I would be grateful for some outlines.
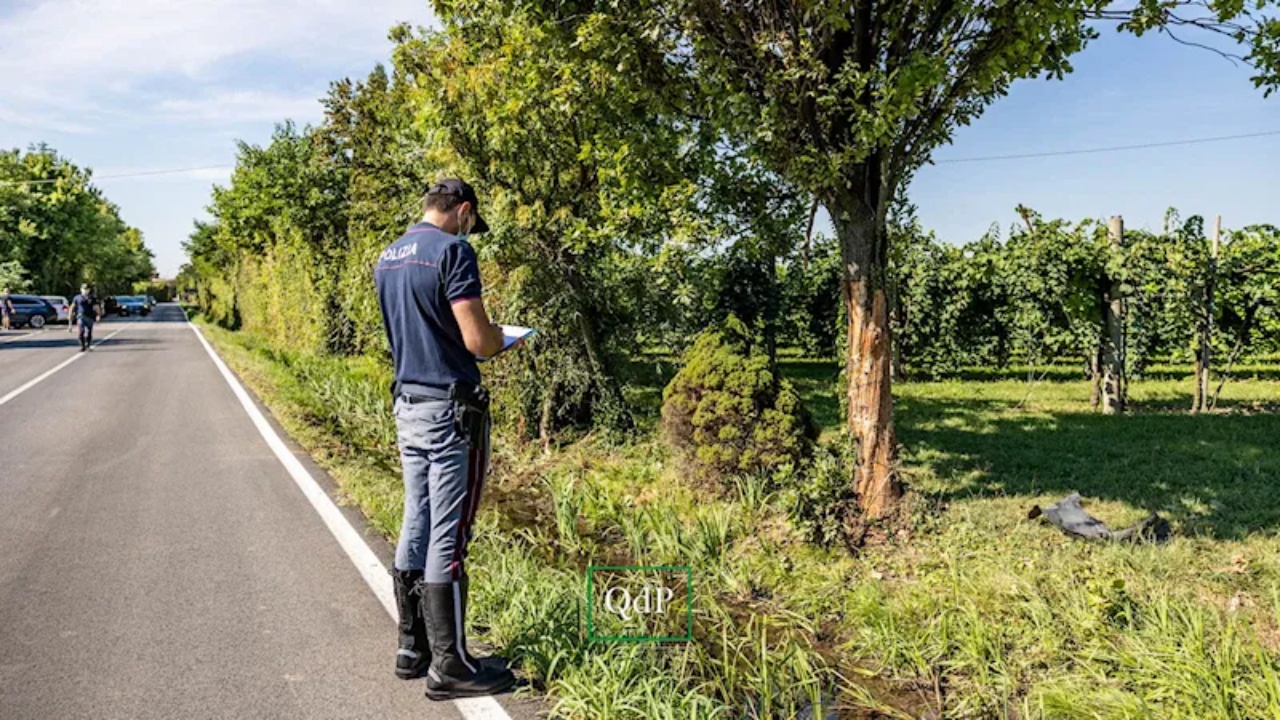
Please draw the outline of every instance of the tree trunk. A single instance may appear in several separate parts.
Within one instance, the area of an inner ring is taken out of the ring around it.
[[[624,426],[628,427],[632,426],[632,419],[626,407],[621,390],[614,375],[606,365],[595,328],[591,318],[590,304],[586,299],[586,292],[575,269],[570,268],[566,274],[566,281],[575,299],[576,319],[580,336],[587,361],[601,394],[600,399],[610,406],[609,410],[617,414],[615,419]]]
[[[777,360],[777,330],[780,322],[778,300],[781,294],[781,289],[778,284],[777,273],[777,258],[770,252],[766,256],[764,269],[768,282],[769,295],[765,300],[763,310],[763,336],[766,353],[769,359],[770,367],[776,370]]]
[[[897,445],[892,415],[891,376],[892,355],[886,284],[886,232],[879,177],[870,177],[861,191],[834,195],[827,204],[840,242],[844,269],[843,294],[848,313],[846,359],[848,412],[847,424],[858,449],[853,481],[860,509],[870,518],[883,517],[893,510],[902,493],[896,465]]]
[[[1202,344],[1197,347],[1194,365],[1194,378],[1193,399],[1191,408],[1191,412],[1195,414],[1200,412],[1204,406],[1202,375],[1203,359],[1203,346]]]
[[[891,381],[903,381],[907,380],[902,350],[898,343],[891,343],[892,347],[891,370]]]

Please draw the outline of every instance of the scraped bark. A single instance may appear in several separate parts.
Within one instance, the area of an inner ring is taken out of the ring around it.
[[[893,405],[891,391],[892,343],[886,282],[886,238],[883,209],[878,202],[880,189],[878,183],[873,187],[864,187],[860,193],[833,199],[830,204],[836,233],[840,241],[844,268],[843,289],[847,315],[846,369],[848,377],[847,400],[847,424],[858,449],[853,481],[860,509],[869,518],[881,518],[893,511],[903,492],[897,469],[897,442],[893,419]]]

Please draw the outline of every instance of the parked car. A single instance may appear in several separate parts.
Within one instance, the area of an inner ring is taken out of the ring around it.
[[[52,304],[38,296],[14,294],[10,296],[13,307],[13,313],[11,317],[11,326],[16,328],[28,325],[35,329],[40,329],[48,323],[57,321],[58,313]]]
[[[150,308],[147,304],[143,296],[115,296],[119,316],[125,316],[136,315],[145,316],[149,314]]]
[[[146,300],[149,308],[154,308],[157,303],[153,296],[147,295]]]
[[[66,297],[59,296],[40,296],[52,305],[58,313],[56,322],[61,323],[69,322],[70,312],[69,303]]]
[[[104,317],[117,314],[119,313],[119,307],[115,296],[108,295],[101,299],[102,311]]]

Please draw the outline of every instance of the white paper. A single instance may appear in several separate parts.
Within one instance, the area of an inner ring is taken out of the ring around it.
[[[510,325],[499,325],[504,337],[503,347],[496,353],[493,356],[485,357],[476,356],[478,361],[484,361],[504,352],[513,346],[517,342],[534,334],[536,330],[532,328]]]

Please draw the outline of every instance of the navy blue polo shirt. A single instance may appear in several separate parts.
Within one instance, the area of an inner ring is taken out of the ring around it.
[[[395,367],[395,380],[401,384],[414,384],[445,388],[455,382],[480,384],[480,374],[474,355],[467,349],[452,309],[453,303],[481,297],[481,284],[475,251],[467,242],[423,221],[415,225],[383,251],[375,267],[375,281],[384,323]]]
[[[93,323],[96,319],[97,313],[96,307],[97,303],[96,297],[91,295],[77,294],[71,302],[72,314],[81,322]]]

